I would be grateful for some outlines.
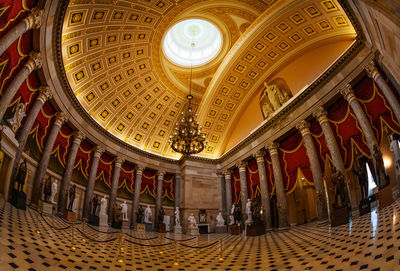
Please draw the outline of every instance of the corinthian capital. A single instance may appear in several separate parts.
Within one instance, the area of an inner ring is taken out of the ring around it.
[[[313,116],[317,118],[318,122],[321,124],[328,121],[327,114],[327,112],[322,106],[318,108],[317,109],[313,114]]]
[[[105,153],[105,148],[101,146],[96,146],[95,149],[94,157],[96,157],[100,158],[101,155],[104,151]]]
[[[37,99],[38,99],[43,103],[44,103],[48,100],[52,98],[52,94],[51,90],[49,86],[41,86],[39,89],[39,95]]]
[[[380,75],[380,74],[375,65],[374,61],[371,61],[370,63],[366,65],[365,69],[367,73],[368,77],[369,77],[374,80],[376,80]]]
[[[306,135],[311,133],[310,130],[310,123],[305,120],[303,120],[296,125],[296,129],[299,130],[299,131],[303,137]]]
[[[259,163],[260,162],[265,162],[264,159],[266,153],[264,152],[266,151],[261,150],[257,150],[253,156],[255,157],[257,162]]]
[[[248,164],[248,163],[244,161],[241,161],[237,163],[237,167],[239,168],[239,171],[245,171]]]
[[[33,29],[37,29],[41,27],[42,23],[44,10],[42,10],[36,7],[35,7],[31,9],[30,13],[23,21],[26,25],[26,29],[28,30]]]
[[[278,155],[278,153],[279,143],[273,142],[268,144],[267,143],[266,148],[269,152],[271,156],[274,155]]]
[[[115,163],[115,167],[119,167],[120,168],[124,162],[125,160],[122,158],[118,156],[117,158],[116,156]]]
[[[36,52],[34,51],[29,54],[29,59],[25,65],[29,70],[31,72],[36,69],[38,69],[42,67],[42,57],[40,52]]]
[[[85,138],[85,134],[84,133],[80,131],[75,131],[73,137],[74,135],[74,143],[80,144],[83,139]]]
[[[144,168],[145,170],[145,166],[137,164],[136,167],[136,174],[142,175],[143,173]]]
[[[340,92],[345,99],[350,103],[354,100],[356,99],[354,92],[350,84],[346,84],[340,91]]]
[[[61,127],[68,119],[67,115],[63,112],[57,112],[56,115],[56,119],[54,125],[57,125]]]

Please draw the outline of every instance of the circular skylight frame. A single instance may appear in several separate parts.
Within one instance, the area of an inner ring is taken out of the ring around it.
[[[219,28],[209,21],[202,19],[185,19],[175,24],[167,30],[162,41],[162,49],[164,54],[169,61],[178,66],[189,68],[192,66],[197,67],[207,64],[216,58],[221,51],[223,46],[223,37]],[[192,42],[195,45],[192,47]]]

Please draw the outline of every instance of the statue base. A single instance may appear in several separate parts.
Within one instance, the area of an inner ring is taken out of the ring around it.
[[[107,227],[108,229],[108,215],[106,214],[99,214],[99,226],[102,227]]]
[[[12,191],[11,204],[18,209],[26,210],[26,195],[24,192],[13,189]]]
[[[226,233],[228,232],[227,227],[228,226],[216,226],[215,228],[215,232],[218,233]]]
[[[189,235],[195,236],[200,235],[199,230],[198,228],[189,228],[187,232],[188,236]]]
[[[379,210],[381,210],[386,207],[392,204],[394,200],[393,199],[392,194],[392,190],[390,185],[387,185],[378,191],[377,196],[377,197],[379,204]]]
[[[360,201],[359,208],[359,215],[361,216],[365,214],[367,214],[371,212],[371,208],[369,199],[367,198],[368,199],[364,199]]]
[[[75,213],[71,211],[66,211],[64,217],[67,221],[74,222],[76,222],[77,218],[77,217],[76,213]]]
[[[240,224],[232,224],[234,225],[229,225],[229,233],[233,235],[239,235],[240,233]]]
[[[146,228],[145,224],[141,223],[136,223],[135,226],[135,231],[137,232],[144,233],[146,229]]]
[[[129,229],[130,225],[129,221],[127,220],[122,220],[122,223],[121,228],[125,230]]]
[[[52,215],[53,211],[53,204],[42,201],[39,201],[39,209],[43,215],[50,216]]]
[[[145,223],[145,231],[148,232],[152,232],[152,223]]]
[[[166,231],[166,225],[163,223],[159,223],[158,228],[158,232],[161,233],[165,233]]]
[[[174,233],[177,234],[182,234],[182,227],[180,226],[174,226]]]
[[[99,226],[99,217],[95,215],[89,215],[88,222],[91,225],[95,226]]]
[[[349,210],[347,206],[340,208],[333,208],[332,214],[331,225],[333,227],[334,227],[349,223]]]
[[[246,224],[246,236],[257,236],[264,235],[265,233],[265,227],[263,223],[256,223],[258,224],[252,223],[254,224]]]

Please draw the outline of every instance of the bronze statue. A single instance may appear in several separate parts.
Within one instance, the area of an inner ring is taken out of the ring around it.
[[[159,224],[163,223],[165,214],[165,212],[162,206],[161,205],[158,215],[158,222]]]
[[[98,195],[96,194],[92,201],[92,215],[96,215],[97,213],[97,207],[99,206],[99,202]]]
[[[234,213],[234,217],[235,223],[237,223],[241,222],[242,218],[241,209],[240,205],[236,205]]]
[[[141,225],[144,221],[144,210],[141,205],[140,205],[137,211],[137,223],[141,223]]]
[[[26,160],[24,159],[22,163],[20,165],[18,169],[18,171],[16,177],[16,181],[18,184],[18,191],[22,192],[25,181],[27,169]]]
[[[353,172],[358,176],[358,180],[361,188],[361,192],[362,200],[368,198],[368,176],[366,164],[367,163],[366,159],[362,157],[363,158],[359,158],[356,164],[358,166],[353,168]]]
[[[375,167],[376,181],[377,185],[379,188],[380,189],[388,185],[390,182],[388,175],[386,173],[383,160],[382,158],[382,154],[377,144],[376,143],[373,147],[373,157],[375,161]]]
[[[74,185],[70,187],[69,192],[69,202],[67,210],[72,212],[73,210],[73,205],[75,198],[76,189],[76,185],[74,183]]]
[[[347,198],[346,187],[345,180],[343,174],[334,167],[332,169],[332,182],[333,188],[335,195],[335,199],[334,208],[341,208],[347,206],[348,201]],[[340,199],[340,202],[337,200]]]
[[[45,202],[49,202],[50,204],[50,198],[52,191],[52,182],[51,177],[48,177],[45,182],[44,187],[44,198]]]

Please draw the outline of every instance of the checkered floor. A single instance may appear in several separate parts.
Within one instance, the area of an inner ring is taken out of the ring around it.
[[[122,263],[118,263],[119,233],[99,233],[86,226],[84,232],[90,238],[98,240],[115,240],[108,242],[81,241],[82,236],[76,229],[83,230],[81,225],[77,225],[74,233],[74,243],[71,239],[71,227],[65,230],[56,230],[51,227],[52,223],[51,218],[39,218],[39,227],[41,234],[36,233],[36,214],[35,210],[20,211],[0,199],[0,270],[203,270],[400,270],[400,200],[378,213],[374,212],[354,219],[350,224],[334,228],[324,225],[311,224],[295,227],[285,232],[274,232],[258,237],[241,237],[224,234],[216,234],[202,235],[200,238],[176,243],[176,261],[179,265],[175,265],[175,243],[155,233],[137,234],[133,232],[127,232],[136,238],[125,236],[126,239],[138,244],[123,241]],[[67,227],[68,223],[56,217],[52,224],[57,228]],[[167,234],[167,238],[188,239],[191,236]],[[180,245],[195,246],[206,246],[216,241],[214,245],[199,250]],[[220,248],[220,240],[222,240],[224,261],[219,264]],[[168,244],[155,247],[138,245],[137,244],[152,245]],[[76,245],[76,251],[71,251],[72,244]],[[154,238],[150,240],[140,240],[140,239]]]

